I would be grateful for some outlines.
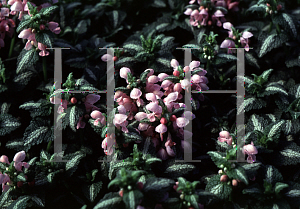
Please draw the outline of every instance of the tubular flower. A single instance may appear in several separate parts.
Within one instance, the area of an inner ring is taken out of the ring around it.
[[[252,141],[251,144],[245,145],[243,148],[243,153],[248,155],[247,160],[248,163],[252,163],[256,161],[256,156],[254,155],[258,153],[258,152],[256,148],[253,143]]]

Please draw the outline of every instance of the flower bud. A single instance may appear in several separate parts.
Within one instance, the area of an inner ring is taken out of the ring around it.
[[[181,198],[183,201],[184,197],[184,194],[181,194],[180,196],[180,200]]]
[[[174,72],[173,70],[173,75],[177,77],[180,75],[180,72],[176,70]]]
[[[233,179],[232,182],[232,186],[237,186],[238,184],[237,180]]]
[[[208,56],[208,60],[212,59],[211,58],[211,56]]]
[[[223,164],[221,165],[220,166],[221,169],[225,167],[224,166]]]
[[[117,56],[114,56],[113,59],[113,61],[117,61],[118,60]]]
[[[271,9],[269,13],[272,14],[273,12]]]
[[[77,99],[74,97],[72,97],[70,101],[71,101],[72,105],[73,104],[77,103]]]
[[[129,85],[128,84],[126,88],[128,89],[131,89],[131,86]]]
[[[172,122],[176,121],[177,117],[175,115],[171,115],[170,120]]]
[[[219,169],[218,174],[222,174],[223,172],[224,171],[220,170]]]
[[[45,30],[45,25],[41,24],[39,27],[40,30]]]
[[[265,4],[269,7],[270,7],[270,4],[268,3]]]
[[[205,60],[207,57],[207,55],[204,55]]]
[[[32,33],[36,33],[36,29],[32,29]]]
[[[132,188],[130,185],[126,188],[129,190],[133,189]]]
[[[226,166],[224,169],[225,173],[227,170]]]
[[[141,80],[139,79],[137,79],[137,83],[140,84]]]
[[[122,188],[119,192],[119,194],[122,198],[123,196],[123,190]]]
[[[19,188],[23,186],[23,182],[22,181],[18,181],[17,184],[18,189]]]
[[[209,27],[211,24],[212,26],[212,21],[210,19],[208,22]]]
[[[223,182],[227,182],[228,180],[228,176],[227,175],[223,175],[220,177],[220,181]]]
[[[266,8],[266,12],[269,13],[270,9],[268,8]]]
[[[278,11],[282,9],[282,5],[280,4],[278,5],[277,6],[277,11]]]
[[[166,118],[161,118],[160,123],[165,125],[166,123],[167,125],[167,121]]]

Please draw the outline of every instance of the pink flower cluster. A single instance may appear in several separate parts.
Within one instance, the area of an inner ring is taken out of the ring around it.
[[[100,101],[100,95],[92,94],[90,94],[86,96],[84,100],[83,99],[86,108],[86,112],[88,113],[95,110],[99,110],[100,109],[92,104],[96,103],[99,99]],[[64,112],[67,108],[67,105],[70,103],[66,100],[62,99],[61,100],[60,102],[57,98],[52,97],[51,96],[50,101],[52,104],[61,104],[61,106],[59,107],[57,112],[60,114]],[[102,122],[100,123],[105,123],[105,118],[101,117],[102,114],[98,111],[100,113],[94,112],[92,112],[91,115],[92,118],[96,119],[97,123],[93,123],[96,125],[98,125],[98,121]],[[77,129],[82,128],[84,128],[86,124],[83,120],[82,122],[83,116],[82,116],[78,118],[80,119],[79,120],[77,124]],[[88,115],[87,116],[88,118]]]
[[[35,35],[37,30],[45,30],[47,25],[47,28],[52,32],[58,35],[61,31],[61,30],[58,23],[51,21],[46,24],[46,27],[44,24],[40,24],[40,28],[34,29],[30,28],[22,30],[18,37],[23,39],[27,39],[27,42],[24,49],[29,50],[34,46],[40,50],[39,55],[42,56],[47,56],[49,55],[49,51],[45,51],[47,46],[41,43],[36,41]],[[13,4],[12,8],[16,4],[14,12],[15,11],[28,11],[29,15],[33,16],[29,13],[27,5],[27,0],[23,0],[22,4],[20,0],[10,0]],[[51,6],[49,3],[44,3],[46,4],[43,4],[38,7],[38,11],[44,8]],[[23,10],[21,10],[23,6],[22,6],[25,1],[25,5]],[[33,6],[37,6],[35,4],[31,3]],[[58,1],[52,1],[56,3]]]
[[[192,112],[187,111],[179,117],[172,115],[168,121],[162,116],[166,113],[170,113],[179,108],[186,106],[179,101],[183,98],[182,90],[188,86],[183,82],[174,84],[171,80],[163,80],[170,75],[165,73],[161,73],[156,76],[153,69],[146,69],[150,71],[147,75],[145,87],[132,88],[129,96],[121,91],[117,91],[114,96],[115,101],[118,103],[118,114],[116,114],[113,122],[117,129],[118,129],[125,133],[129,133],[126,126],[134,120],[141,121],[147,118],[150,122],[154,122],[160,119],[160,124],[155,126],[151,124],[141,122],[136,130],[144,137],[151,137],[153,143],[157,150],[157,154],[161,159],[165,160],[169,157],[174,157],[176,154],[172,147],[176,145],[176,144],[172,139],[169,128],[173,127],[174,130],[178,130],[178,136],[183,138],[184,131],[183,128],[195,117]],[[109,135],[102,141],[102,147],[108,155],[112,154],[112,146],[116,144],[113,139],[114,137]],[[124,67],[120,69],[120,77],[125,79],[130,89],[130,85],[127,74],[132,72],[129,68]],[[200,64],[199,62],[194,61],[184,69],[194,71]],[[170,62],[174,69],[178,67],[178,63],[175,59]],[[161,99],[166,107],[166,112],[164,112],[163,108],[159,103],[158,99]],[[142,107],[143,105],[149,113],[138,111],[138,107]],[[164,134],[167,134],[167,139],[163,146],[161,146],[164,138]],[[181,147],[186,146],[191,147],[187,143],[182,140]],[[195,85],[199,85],[201,89],[200,80],[195,79]]]
[[[249,51],[248,39],[254,35],[251,32],[245,31],[241,33],[236,32],[238,31],[233,31],[233,26],[230,22],[226,22],[223,24],[223,28],[229,30],[228,33],[229,38],[231,38],[231,39],[227,39],[223,41],[220,47],[221,48],[228,48],[228,53],[232,53],[232,50],[229,48],[235,48],[237,44],[238,46],[240,45],[245,48],[246,51]],[[232,38],[234,40],[231,40]]]
[[[210,2],[205,2],[203,3],[199,0],[197,2],[200,7],[197,9],[188,8],[184,13],[185,15],[189,15],[190,17],[190,21],[189,21],[192,26],[198,26],[198,27],[215,24],[219,27],[221,27],[223,22],[227,21],[224,17],[225,13],[218,9],[214,9],[217,7],[223,7],[228,9],[229,10],[238,11],[238,6],[239,2],[235,2],[231,3],[231,0],[213,0]],[[188,3],[190,4],[194,4],[196,0],[192,0]]]
[[[27,163],[21,161],[24,161],[26,156],[25,151],[21,151],[17,153],[16,153],[13,159],[14,165],[15,170],[21,172],[22,172],[22,167],[27,168],[29,168],[30,165]],[[0,183],[2,183],[2,192],[6,192],[9,188],[10,186],[14,186],[15,182],[12,182],[11,178],[10,177],[7,173],[3,174],[0,171]],[[0,162],[5,163],[6,163],[9,167],[10,163],[7,156],[3,155],[0,158]],[[7,168],[8,171],[8,167]]]

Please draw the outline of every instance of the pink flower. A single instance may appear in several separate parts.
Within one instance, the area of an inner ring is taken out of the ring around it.
[[[52,22],[52,21],[48,23],[48,26],[51,31],[56,34],[59,34],[61,31],[60,27],[58,27],[59,24],[55,22]]]
[[[243,31],[242,37],[240,39],[241,45],[244,46],[245,46],[245,50],[248,51],[249,51],[248,39],[254,35],[250,32],[246,31],[244,33]]]
[[[228,10],[232,10],[236,12],[237,11],[239,11],[238,4],[239,6],[239,2],[232,2],[231,4],[231,0],[226,0],[228,8]]]
[[[106,62],[112,60],[112,56],[108,54],[104,54],[101,58],[102,61]]]
[[[107,136],[102,142],[102,148],[104,149],[104,153],[107,155],[109,155],[113,154],[113,147],[115,144],[115,136],[113,136],[109,134],[107,134]]]
[[[46,45],[43,44],[38,42],[38,47],[41,51],[39,53],[40,56],[48,56],[49,54],[48,50],[47,52],[46,49]]]
[[[163,133],[167,132],[167,126],[163,125],[165,124],[162,124],[158,125],[155,129],[156,132],[160,133],[161,141],[163,141]]]
[[[95,127],[97,124],[98,126],[98,122],[99,122],[104,125],[106,125],[106,119],[104,115],[99,111],[98,110],[94,110],[90,115],[93,119],[96,119],[94,122]]]
[[[128,83],[127,76],[128,73],[131,73],[130,69],[126,67],[122,67],[120,70],[120,77],[126,79],[127,84]]]
[[[172,59],[170,65],[171,63],[171,66],[175,69],[173,70],[177,70],[179,66],[179,62],[175,59]],[[191,8],[190,10],[192,11]]]
[[[79,120],[77,124],[77,129],[82,128],[84,128],[86,124],[86,123],[82,121],[83,116],[82,116],[78,118],[80,119]]]
[[[92,94],[90,94],[86,96],[85,101],[84,103],[86,108],[86,112],[89,112],[94,110],[98,110],[100,109],[92,104],[96,103],[99,99],[100,101],[100,95]]]
[[[121,127],[123,132],[128,133],[128,129],[125,127],[128,125],[128,121],[126,120],[128,117],[127,115],[123,114],[115,114],[115,118],[113,120],[114,125],[118,128],[120,128]]]
[[[254,146],[253,142],[250,143],[252,144],[244,145],[242,152],[243,150],[243,153],[248,155],[247,161],[248,163],[252,163],[256,161],[256,156],[254,155],[258,153],[258,152],[255,146]]]
[[[223,142],[227,142],[228,145],[232,145],[232,137],[231,137],[229,132],[227,131],[221,131],[219,134],[218,141]]]
[[[29,168],[30,165],[28,163],[24,162],[21,161],[25,160],[25,156],[26,157],[25,151],[21,151],[17,153],[16,153],[13,159],[14,162],[14,166],[17,171],[22,171],[22,166],[26,167],[24,168]],[[8,157],[4,155],[2,155],[0,159],[0,162],[10,164],[9,160],[8,162]]]
[[[168,155],[165,149],[163,148],[161,148],[157,153],[157,157],[158,157],[163,160],[164,160],[168,159]]]
[[[137,105],[139,107],[143,105],[144,103],[142,99],[139,98],[142,96],[142,92],[139,90],[141,89],[135,88],[133,89],[132,90],[130,94],[130,96],[132,99],[136,99]]]

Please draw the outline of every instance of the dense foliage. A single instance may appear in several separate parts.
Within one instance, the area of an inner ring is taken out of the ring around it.
[[[35,208],[128,209],[201,209],[205,208],[290,209],[300,208],[300,16],[300,0],[103,0],[99,1],[91,0],[0,0],[0,181],[2,188],[0,199],[0,208],[15,209]],[[114,107],[108,112],[106,93],[109,83],[115,81]],[[243,48],[245,76],[237,76],[237,48]],[[59,89],[55,88],[57,80],[57,48],[61,48],[61,66],[62,82]],[[238,80],[243,80],[245,93],[243,105],[237,105],[237,84]],[[114,63],[114,80],[109,77],[107,67]],[[244,114],[244,127],[237,126],[237,116]],[[237,161],[237,150],[245,154],[245,162]],[[192,58],[187,64],[184,49],[190,49]],[[187,153],[192,155],[193,162],[183,162]],[[245,134],[240,144],[237,137],[244,128]],[[63,137],[61,146],[54,142],[58,137]],[[187,105],[185,98],[191,93],[191,102]],[[107,48],[115,48],[112,57]],[[54,152],[58,147],[63,152]],[[186,127],[192,127],[191,133]]]

